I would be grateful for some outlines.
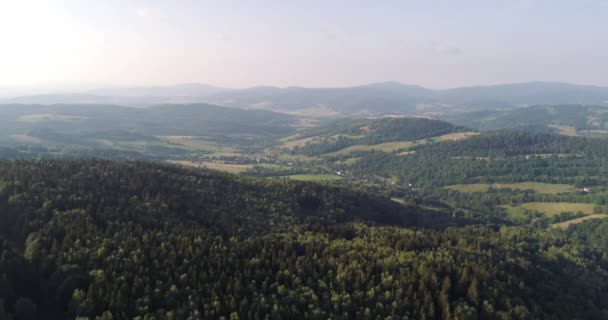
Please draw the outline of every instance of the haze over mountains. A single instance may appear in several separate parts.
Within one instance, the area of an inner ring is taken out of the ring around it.
[[[262,109],[293,113],[313,115],[344,114],[342,115],[399,113],[406,114],[444,113],[459,111],[493,110],[543,104],[585,104],[604,105],[608,104],[608,87],[604,87],[551,82],[532,82],[435,90],[413,85],[407,85],[396,82],[385,82],[352,87],[334,88],[275,87],[261,86],[242,89],[229,89],[200,84],[186,84],[167,86],[97,89],[84,92],[58,94],[28,95],[4,99],[1,103],[45,104],[113,104],[143,107],[157,104],[172,103],[209,103],[224,106],[248,109]]]

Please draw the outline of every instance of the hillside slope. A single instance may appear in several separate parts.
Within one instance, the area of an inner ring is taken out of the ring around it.
[[[132,319],[301,318],[317,319],[409,317],[419,319],[456,318],[513,319],[547,318],[562,319],[604,317],[608,314],[605,302],[608,295],[606,261],[601,254],[604,229],[585,224],[572,236],[556,230],[544,231],[539,229],[471,227],[438,231],[366,226],[352,220],[407,224],[414,210],[355,192],[306,183],[247,179],[206,171],[199,172],[153,164],[97,161],[58,161],[4,162],[0,162],[0,260],[1,283],[0,316],[15,315],[20,319],[61,319],[83,317],[90,319]],[[585,235],[593,239],[587,245],[577,240]]]
[[[320,155],[339,151],[349,147],[358,146],[372,146],[393,142],[408,142],[403,147],[415,144],[417,140],[434,138],[453,133],[467,131],[462,127],[458,127],[446,122],[422,118],[399,117],[399,118],[364,119],[345,119],[327,123],[321,126],[302,131],[297,135],[284,140],[285,144],[293,147],[294,152],[309,155]]]
[[[442,117],[442,119],[456,124],[482,130],[512,129],[516,128],[539,132],[552,132],[570,135],[581,135],[600,136],[608,134],[608,107],[599,105],[541,105],[513,110],[489,111],[455,114]]]

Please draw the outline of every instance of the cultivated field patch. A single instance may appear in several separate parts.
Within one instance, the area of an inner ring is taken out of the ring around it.
[[[552,227],[558,229],[564,230],[568,229],[569,226],[581,223],[585,221],[596,219],[601,219],[608,218],[608,214],[591,214],[593,215],[589,215],[582,217],[566,221],[558,223],[552,224]]]
[[[554,129],[559,133],[559,134],[567,136],[578,136],[576,127],[572,126],[555,124],[551,124],[547,126]]]
[[[563,184],[553,184],[534,182],[524,182],[520,183],[506,183],[484,184],[468,184],[452,185],[445,188],[460,192],[487,192],[490,188],[497,189],[529,190],[532,190],[538,193],[545,194],[555,194],[571,192],[576,190],[573,185]]]
[[[516,206],[506,205],[498,206],[506,209],[509,216],[513,218],[520,217],[527,211],[538,212],[548,217],[558,215],[563,212],[581,212],[585,214],[592,214],[596,204],[582,203],[554,202],[529,202]]]
[[[202,168],[224,171],[232,173],[241,173],[251,169],[255,166],[251,164],[233,164],[221,162],[201,161],[196,161],[174,160],[170,160],[166,162],[174,164],[191,167]]]
[[[455,133],[451,133],[447,134],[434,138],[437,141],[456,141],[465,139],[469,138],[473,136],[479,135],[479,132],[453,132]]]
[[[325,154],[322,156],[329,157],[343,155],[358,151],[373,151],[371,150],[386,152],[391,152],[404,149],[410,148],[416,145],[416,142],[406,141],[400,141],[396,142],[389,142],[373,145],[358,145],[350,146],[341,150]]]
[[[191,136],[160,136],[159,139],[168,143],[176,145],[195,151],[202,151],[207,152],[206,157],[214,158],[222,156],[231,157],[240,155],[239,150],[231,147],[218,145],[218,144],[203,137]]]
[[[286,176],[287,178],[300,181],[333,181],[342,179],[342,177],[334,175],[328,175],[324,174],[324,175],[302,174],[297,174],[299,175],[294,175]]]

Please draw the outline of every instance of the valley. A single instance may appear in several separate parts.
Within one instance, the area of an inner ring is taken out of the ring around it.
[[[467,315],[460,305],[473,310],[483,295],[485,318],[527,319],[527,315],[557,315],[554,302],[531,293],[548,291],[535,278],[542,277],[561,294],[554,301],[570,301],[568,308],[590,300],[592,307],[576,313],[601,314],[602,299],[582,293],[583,288],[594,287],[599,294],[605,294],[605,274],[588,271],[591,265],[605,263],[599,258],[580,259],[583,254],[601,258],[608,213],[608,138],[566,134],[551,123],[543,130],[471,128],[436,119],[409,117],[314,118],[203,105],[175,105],[144,110],[121,107],[17,106],[0,107],[5,125],[1,130],[0,163],[0,203],[4,254],[25,255],[11,263],[48,268],[41,271],[11,271],[11,279],[57,279],[65,284],[47,284],[64,297],[53,307],[48,297],[34,297],[12,284],[16,294],[5,298],[9,305],[24,295],[48,312],[68,315],[101,315],[108,311],[122,316],[163,314],[161,295],[173,297],[172,306],[185,318],[216,318],[231,311],[253,316],[271,313],[283,316],[311,313],[335,315],[335,309],[313,307],[330,283],[334,295],[357,297],[342,302],[350,314],[361,313],[357,306],[381,300],[391,306],[373,311],[385,315],[407,314],[421,318],[427,312],[401,301],[405,299],[451,300],[432,312]],[[245,298],[237,283],[263,279],[248,286],[256,294],[241,310],[232,301]],[[567,294],[563,286],[583,272],[590,280],[571,287],[578,294]],[[389,279],[406,280],[411,292],[396,292]],[[517,275],[512,272],[526,267],[541,260],[544,268]],[[187,261],[200,261],[209,274],[198,274]],[[295,302],[291,297],[302,289],[315,293]],[[381,269],[384,279],[361,278],[361,273],[374,274]],[[292,307],[267,309],[269,299]],[[137,271],[136,264],[115,262],[127,258],[147,266]],[[164,281],[153,292],[142,283]],[[465,289],[445,293],[446,282]],[[185,303],[187,295],[197,294],[202,300]],[[504,300],[516,297],[523,302],[515,307]],[[55,247],[56,234],[62,234],[64,246]],[[124,291],[121,282],[134,287],[140,293]],[[362,285],[384,293],[362,293]],[[467,267],[471,260],[480,266],[477,270]],[[182,263],[169,262],[176,257],[187,260]],[[479,290],[477,298],[468,294],[469,290]],[[212,262],[208,257],[230,257]],[[444,280],[429,284],[425,278]],[[219,290],[218,283],[232,284]],[[242,270],[239,274],[219,270]],[[505,258],[517,261],[504,265]],[[524,252],[513,246],[527,246]]]
[[[72,106],[50,106],[4,107],[1,111],[15,119],[4,118],[11,126],[4,127],[6,147],[21,149],[19,158],[48,158],[89,156],[117,159],[160,161],[186,167],[219,170],[238,175],[317,182],[357,188],[388,197],[403,199],[431,207],[441,204],[441,210],[467,218],[525,224],[537,218],[551,224],[560,213],[574,221],[580,218],[578,212],[588,215],[604,207],[595,200],[608,192],[602,185],[604,165],[597,165],[608,160],[603,151],[608,145],[603,139],[573,137],[569,135],[548,135],[542,132],[508,131],[476,131],[441,121],[416,117],[386,117],[316,120],[277,113],[240,110],[204,105],[154,107],[150,111],[113,106],[105,108],[118,112],[110,117],[102,112],[103,106],[91,106],[77,110]],[[573,206],[552,206],[552,202],[575,199]],[[139,115],[140,119],[130,124],[118,118]],[[153,126],[154,121],[161,121],[157,114],[163,116],[162,126]],[[63,126],[72,126],[74,131],[67,131]],[[214,125],[205,126],[205,121]]]
[[[608,0],[572,1],[233,1],[1,0],[0,11],[0,320],[608,320],[608,46],[606,42]]]

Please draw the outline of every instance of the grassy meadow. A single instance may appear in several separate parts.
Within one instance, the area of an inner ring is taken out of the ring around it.
[[[553,184],[534,182],[523,182],[521,183],[506,183],[484,184],[464,184],[447,186],[448,189],[460,192],[473,192],[480,193],[487,192],[490,188],[497,189],[528,190],[532,190],[541,194],[557,194],[571,192],[575,191],[575,187],[573,185],[563,184]]]
[[[321,182],[334,181],[342,179],[342,177],[334,175],[329,175],[323,174],[319,175],[309,174],[297,174],[299,175],[294,175],[286,176],[287,178],[300,181],[314,181]]]

